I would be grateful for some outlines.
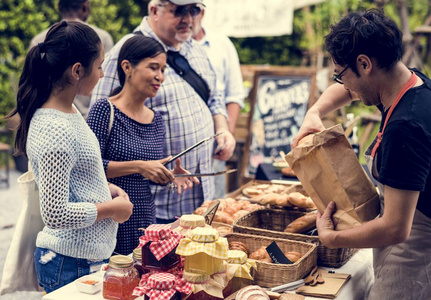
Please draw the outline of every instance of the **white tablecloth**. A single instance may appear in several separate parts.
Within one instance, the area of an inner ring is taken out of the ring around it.
[[[343,300],[347,299],[352,300],[364,300],[370,288],[374,281],[372,262],[372,249],[362,249],[355,254],[345,265],[340,268],[334,269],[337,272],[342,273],[351,274],[351,279],[343,286],[337,299]],[[73,282],[53,292],[46,295],[41,299],[46,300],[74,300],[78,299],[83,300],[103,300],[102,292],[99,292],[93,295],[84,294],[79,292],[76,287],[74,282]],[[324,298],[306,297],[306,299],[315,300]],[[332,268],[324,268],[328,270]]]

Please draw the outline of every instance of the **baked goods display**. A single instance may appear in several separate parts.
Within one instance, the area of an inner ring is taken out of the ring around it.
[[[263,205],[271,205],[279,207],[298,208],[306,210],[313,210],[317,209],[314,203],[308,195],[303,191],[302,186],[298,185],[275,184],[269,183],[262,183],[256,182],[244,187],[238,195],[236,195],[236,199],[239,200],[246,199],[253,203],[257,203]]]
[[[291,233],[306,233],[312,229],[316,227],[316,217],[317,213],[315,212],[311,212],[313,213],[308,213],[303,216],[296,219],[289,224],[288,225],[284,231],[284,232]]]
[[[248,201],[242,200],[236,200],[232,198],[227,198],[225,199],[218,199],[220,202],[219,206],[215,215],[213,221],[232,225],[234,221],[238,219],[253,211],[264,208],[258,204],[254,204]],[[207,209],[212,205],[214,201],[204,201],[203,204],[194,211],[194,214],[200,215],[204,214]]]

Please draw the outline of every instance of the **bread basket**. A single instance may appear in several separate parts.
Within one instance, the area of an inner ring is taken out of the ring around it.
[[[289,233],[285,233],[284,230],[289,223],[305,214],[307,212],[296,210],[266,209],[253,212],[235,221],[233,227],[234,233],[238,233],[254,235],[292,240],[316,244],[317,248],[317,263],[319,266],[334,267],[338,268],[345,264],[358,250],[353,248],[341,248],[331,249],[322,245],[318,237],[303,234]]]
[[[308,243],[297,241],[259,236],[235,233],[225,235],[229,243],[233,241],[241,242],[245,244],[249,251],[251,253],[264,246],[269,246],[274,240],[283,252],[292,251],[300,252],[302,256],[299,260],[292,264],[279,264],[257,261],[257,270],[254,277],[254,283],[263,287],[272,287],[298,280],[304,278],[312,269],[316,264],[317,256],[316,249],[316,245]]]

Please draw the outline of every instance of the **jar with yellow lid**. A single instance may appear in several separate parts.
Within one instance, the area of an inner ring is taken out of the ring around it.
[[[226,287],[223,291],[224,296],[226,297],[246,286],[253,284],[253,279],[254,273],[257,269],[257,265],[255,260],[248,259],[246,253],[242,251],[236,250],[228,250],[228,256],[227,263],[229,268],[234,272],[233,276]]]
[[[185,257],[185,261],[184,270],[188,272],[211,275],[220,271],[223,265],[224,260],[228,258],[227,252],[228,250],[228,243],[226,238],[219,237],[217,230],[213,228],[205,228],[199,227],[188,232],[186,237],[181,240],[175,253]]]
[[[122,255],[117,255],[111,257],[109,261],[109,268],[106,272],[104,276],[103,285],[103,296],[105,299],[116,300],[129,300],[134,299],[137,297],[132,295],[134,289],[139,283],[139,276],[137,270],[133,266],[133,259],[130,257]]]
[[[204,217],[200,215],[190,214],[185,214],[187,215],[182,215],[179,221],[179,226],[172,230],[183,235],[184,236],[186,236],[187,232],[199,227],[211,227],[205,223],[205,219]]]
[[[144,274],[148,273],[150,271],[145,269],[144,270],[142,263],[142,249],[140,248],[135,248],[133,251],[133,256],[134,266],[137,271],[138,271],[139,277],[139,278]]]
[[[186,300],[217,300],[224,299],[223,292],[223,286],[221,285],[215,280],[210,276],[206,274],[200,274],[184,271],[183,277],[187,282],[192,284],[192,292]]]

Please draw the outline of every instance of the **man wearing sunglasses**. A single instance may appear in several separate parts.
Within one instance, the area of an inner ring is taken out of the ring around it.
[[[330,202],[323,213],[318,213],[316,225],[322,245],[332,248],[373,248],[375,282],[370,291],[368,299],[431,299],[431,121],[431,80],[419,71],[407,68],[402,61],[402,34],[395,22],[376,9],[363,12],[347,14],[338,24],[331,26],[331,31],[326,37],[326,48],[334,61],[335,73],[332,79],[337,82],[329,87],[307,113],[302,126],[293,141],[292,148],[296,146],[299,140],[306,135],[324,129],[321,118],[332,111],[359,98],[367,106],[375,105],[383,113],[379,134],[366,152],[367,164],[371,174],[377,180],[381,198],[381,208],[380,217],[351,229],[335,232],[332,215],[336,209],[335,202]]]
[[[240,110],[244,105],[245,94],[244,93],[243,82],[238,55],[235,47],[228,37],[213,31],[208,31],[202,27],[202,20],[206,9],[203,8],[194,20],[193,30],[193,37],[199,44],[203,46],[216,73],[217,79],[217,84],[222,93],[223,98],[226,105],[228,116],[228,122],[230,131],[233,135]],[[216,198],[224,198],[226,191],[226,176],[216,176],[215,183]],[[216,155],[214,162],[214,172],[224,171],[226,167],[226,162],[219,160]]]
[[[204,49],[191,39],[193,20],[200,12],[203,7],[202,0],[152,0],[148,6],[149,16],[144,17],[140,25],[134,30],[135,34],[139,33],[157,40],[163,45],[166,51],[171,51],[182,56],[177,56],[165,71],[165,81],[160,87],[155,97],[146,100],[147,107],[160,112],[165,122],[166,136],[164,152],[165,156],[177,154],[201,140],[217,133],[224,132],[216,137],[217,148],[222,150],[218,154],[221,160],[227,160],[232,154],[235,147],[235,140],[228,128],[226,108],[220,93],[216,89],[216,76]],[[196,185],[191,189],[180,195],[173,193],[165,186],[152,185],[152,190],[157,212],[157,219],[159,223],[169,223],[184,214],[190,214],[205,200],[210,200],[214,198],[214,177],[201,177],[201,185]],[[121,47],[133,34],[128,34],[119,41],[110,52],[106,54],[103,68],[105,75],[95,87],[92,97],[92,103],[99,99],[106,98],[119,84],[118,76],[116,71],[118,55]],[[213,143],[207,142],[181,157],[182,166],[193,173],[213,173],[213,167],[212,163],[214,148]],[[184,58],[188,61],[190,66],[206,83],[210,91],[209,99],[205,102],[198,91],[174,70],[185,67]]]

